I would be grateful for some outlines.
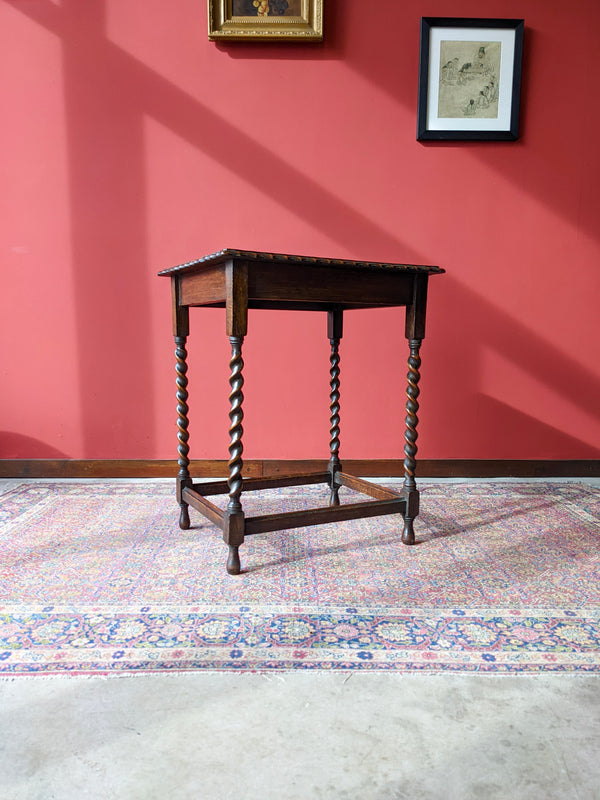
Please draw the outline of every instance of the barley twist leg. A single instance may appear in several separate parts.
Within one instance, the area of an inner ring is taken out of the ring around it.
[[[340,374],[339,338],[331,338],[330,371],[330,456],[328,468],[331,478],[331,489],[329,505],[336,506],[340,505],[339,496],[339,486],[335,483],[336,474],[341,468],[341,463],[339,458],[340,438],[340,382],[339,378]]]
[[[176,347],[175,354],[176,358],[177,412],[178,463],[179,469],[177,481],[177,490],[180,507],[179,525],[181,529],[189,529],[190,523],[188,504],[181,499],[182,491],[185,486],[192,486],[189,471],[189,448],[188,444],[189,436],[188,428],[189,424],[188,414],[189,408],[187,403],[188,397],[187,387],[188,383],[187,374],[187,365],[186,336],[175,336]]]
[[[418,400],[419,392],[420,369],[421,360],[419,355],[421,339],[409,339],[410,353],[408,361],[406,414],[405,423],[404,471],[405,478],[403,487],[407,502],[402,539],[403,543],[411,545],[415,543],[414,527],[413,522],[418,513],[419,505],[419,494],[417,490],[415,478],[417,447],[416,443],[418,435],[417,430],[418,421],[417,412],[419,408]]]
[[[228,464],[229,474],[228,482],[229,492],[229,499],[227,507],[227,521],[226,538],[229,548],[228,558],[226,567],[229,574],[235,575],[240,573],[239,545],[243,542],[244,516],[241,501],[241,496],[243,483],[242,476],[243,462],[242,458],[243,414],[242,404],[244,399],[242,390],[244,381],[242,372],[243,368],[242,350],[243,336],[230,336],[231,349],[230,374],[230,410],[229,414],[230,422],[229,432],[230,436],[229,452],[230,456]]]

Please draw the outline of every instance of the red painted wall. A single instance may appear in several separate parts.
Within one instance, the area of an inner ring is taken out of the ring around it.
[[[0,457],[169,458],[175,454],[174,364],[168,280],[156,278],[157,271],[226,246],[328,256],[441,264],[448,273],[431,280],[428,331],[424,345],[419,455],[426,458],[591,458],[600,456],[599,258],[599,4],[594,0],[571,4],[534,0],[385,1],[366,13],[364,0],[326,0],[326,40],[322,46],[258,43],[218,45],[206,39],[206,0],[5,0],[0,5],[0,76],[4,111],[0,135],[1,182]],[[421,144],[415,140],[419,23],[421,14],[526,18],[521,139],[516,143]],[[246,344],[245,456],[295,458],[328,456],[329,348],[322,314],[253,312]],[[395,457],[402,450],[406,357],[401,311],[349,313],[342,348],[342,456],[357,458]],[[193,313],[190,343],[191,457],[220,458],[227,456],[228,349],[222,311]]]

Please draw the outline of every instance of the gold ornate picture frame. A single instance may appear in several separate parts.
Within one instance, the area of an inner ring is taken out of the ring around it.
[[[210,40],[219,41],[272,40],[301,42],[306,41],[318,42],[323,39],[323,0],[208,0],[208,36]]]

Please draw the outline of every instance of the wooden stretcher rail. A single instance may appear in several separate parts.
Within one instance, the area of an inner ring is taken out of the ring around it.
[[[394,499],[401,498],[402,494],[373,483],[361,479],[346,473],[341,472],[336,474],[336,481],[340,486],[344,486],[350,489],[367,495],[377,499]]]
[[[185,487],[182,492],[182,500],[190,505],[195,509],[202,514],[219,527],[223,528],[225,513],[219,508],[203,497],[199,495],[192,489]]]
[[[275,488],[323,483],[328,483],[330,479],[329,473],[325,472],[306,473],[268,477],[244,478],[242,485],[242,493],[252,491]],[[208,496],[229,493],[228,481],[213,481],[211,482],[193,482],[193,490],[201,495]]]
[[[406,507],[406,501],[400,498],[362,502],[337,506],[309,509],[245,518],[245,534],[248,535],[327,523],[396,513],[404,514]]]

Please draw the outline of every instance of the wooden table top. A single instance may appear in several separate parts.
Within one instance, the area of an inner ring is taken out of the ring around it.
[[[440,267],[432,266],[322,258],[231,249],[226,249],[160,272],[161,276],[170,277],[174,286],[174,298],[178,308],[200,306],[226,307],[231,310],[241,308],[296,310],[330,310],[335,307],[349,309],[413,305],[416,290],[424,294],[429,275],[445,272]]]
[[[370,270],[374,271],[424,273],[433,274],[446,272],[438,266],[350,260],[346,259],[335,259],[265,252],[250,251],[227,248],[191,261],[161,271],[157,274],[164,276],[170,276],[201,271],[203,267],[211,265],[221,265],[231,261],[243,261],[249,264],[270,264],[343,268]]]

